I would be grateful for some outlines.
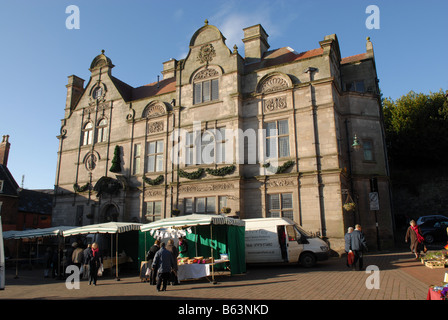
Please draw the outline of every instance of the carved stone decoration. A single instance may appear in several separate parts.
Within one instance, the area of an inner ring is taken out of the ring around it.
[[[235,188],[233,184],[231,183],[222,183],[220,184],[215,184],[201,185],[203,184],[197,185],[183,185],[179,187],[179,192],[184,192],[188,193],[193,192],[202,192],[215,191],[234,190]]]
[[[158,121],[156,122],[148,123],[148,127],[147,130],[148,134],[156,133],[161,132],[164,130],[164,122],[162,121]]]
[[[262,93],[268,93],[272,92],[286,89],[289,87],[287,81],[284,79],[280,77],[272,77],[263,82],[261,86],[259,91]]]
[[[213,77],[219,76],[219,72],[214,69],[210,69],[208,68],[203,70],[202,70],[195,75],[194,80],[194,81],[207,79]]]
[[[269,187],[274,187],[272,188],[279,187],[285,187],[294,186],[296,185],[296,181],[292,179],[274,179],[276,180],[271,180],[267,181],[266,185]]]
[[[202,63],[206,63],[207,66],[213,59],[216,55],[215,49],[214,48],[212,44],[204,44],[200,49],[200,51],[198,55],[197,60]]]
[[[145,198],[149,198],[160,197],[162,196],[162,190],[146,189],[144,194]]]
[[[96,167],[98,159],[97,158],[95,154],[91,153],[90,153],[85,157],[85,161],[84,161],[86,169],[89,171],[93,171]]]
[[[151,104],[146,107],[143,113],[143,117],[145,118],[149,118],[161,116],[166,114],[166,109],[162,103],[153,103],[155,104]]]
[[[265,112],[269,112],[274,111],[279,109],[283,109],[287,108],[287,104],[286,97],[284,96],[282,97],[277,97],[265,100],[264,103]]]

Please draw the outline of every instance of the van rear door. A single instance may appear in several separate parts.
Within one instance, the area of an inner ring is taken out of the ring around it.
[[[300,243],[300,238],[301,236],[293,225],[286,225],[287,243],[288,258],[288,262],[293,263],[297,263],[299,260],[300,255],[303,250],[303,244]]]

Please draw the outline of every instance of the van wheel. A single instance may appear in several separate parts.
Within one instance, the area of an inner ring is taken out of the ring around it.
[[[315,255],[309,252],[305,252],[307,253],[302,253],[300,257],[299,262],[303,267],[308,268],[312,267],[316,264],[316,260]]]

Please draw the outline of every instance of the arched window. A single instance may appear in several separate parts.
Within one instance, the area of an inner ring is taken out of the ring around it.
[[[82,145],[87,145],[92,144],[93,136],[93,126],[91,122],[89,122],[84,126],[83,130],[83,134]]]
[[[194,92],[193,95],[193,104],[198,104],[211,101],[218,100],[219,98],[219,72],[211,68],[209,69],[205,69],[196,74],[193,81],[193,88]]]
[[[105,142],[107,139],[107,130],[106,132],[107,124],[107,120],[103,118],[98,122],[97,129],[97,142]]]

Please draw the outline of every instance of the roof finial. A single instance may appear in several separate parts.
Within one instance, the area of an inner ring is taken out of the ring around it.
[[[100,51],[102,52],[101,53],[104,55],[105,51],[104,49]]]
[[[204,21],[205,25],[208,25],[209,22],[208,19],[204,19],[206,20]]]

